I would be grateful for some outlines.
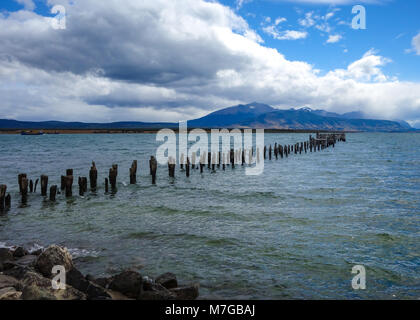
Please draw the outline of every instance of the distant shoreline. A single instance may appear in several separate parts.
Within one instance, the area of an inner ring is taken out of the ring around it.
[[[22,131],[35,132],[43,131],[45,135],[68,134],[155,134],[159,132],[163,128],[155,129],[152,128],[148,129],[83,129],[51,129],[45,130],[23,129],[12,130],[10,129],[0,129],[0,134],[4,134],[11,135],[15,134],[20,135]],[[351,131],[329,130],[321,130],[299,129],[264,129],[264,133],[303,133],[332,132],[355,133],[362,131]],[[208,132],[216,128],[200,128]],[[179,132],[178,128],[167,128],[172,130],[177,133]],[[188,128],[189,132],[195,128]],[[246,129],[244,128],[234,128],[236,129]],[[260,128],[251,128],[254,130]],[[233,128],[226,128],[232,130]]]

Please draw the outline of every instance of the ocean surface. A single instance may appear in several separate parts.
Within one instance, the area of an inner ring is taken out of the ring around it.
[[[136,268],[143,274],[153,277],[165,272],[174,272],[181,283],[200,282],[200,298],[259,299],[420,299],[420,135],[407,133],[347,133],[347,142],[319,152],[291,156],[286,159],[266,161],[263,175],[247,176],[242,166],[212,173],[206,168],[203,174],[193,170],[189,179],[177,166],[175,179],[169,179],[166,165],[158,168],[156,185],[152,185],[147,162],[160,144],[154,134],[72,135],[52,135],[36,136],[0,135],[0,184],[6,184],[12,197],[12,208],[6,215],[0,215],[0,246],[23,245],[29,248],[45,247],[51,244],[65,245],[71,252],[77,266],[82,272],[99,276],[113,274],[124,268]],[[60,177],[69,167],[74,169],[73,199],[66,199],[60,194],[54,204],[40,197],[40,184],[36,194],[30,194],[27,207],[21,207],[16,175],[25,172],[34,181],[42,174],[49,175],[49,184],[60,184]],[[88,176],[92,159],[97,163],[99,191],[78,197],[77,176]],[[284,145],[307,140],[309,134],[265,134],[265,145],[276,142]],[[104,195],[103,182],[113,162],[118,164],[118,193]],[[363,265],[366,269],[366,290],[353,290],[351,283],[354,276],[351,272],[353,265]],[[138,185],[129,185],[129,167],[134,159],[138,159]]]

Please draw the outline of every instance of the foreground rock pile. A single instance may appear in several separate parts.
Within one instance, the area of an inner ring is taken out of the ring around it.
[[[195,300],[199,294],[199,284],[188,286],[179,286],[176,276],[170,272],[153,279],[144,276],[137,272],[130,269],[108,278],[96,278],[90,275],[84,276],[74,265],[70,253],[64,248],[54,245],[46,249],[29,252],[20,246],[14,249],[0,248],[0,300],[128,300],[132,299],[139,300]],[[53,267],[59,265],[66,269],[66,290],[53,290],[51,279],[55,276],[52,272]]]

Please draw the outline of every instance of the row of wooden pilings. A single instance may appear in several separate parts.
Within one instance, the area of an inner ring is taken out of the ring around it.
[[[181,153],[180,162],[180,169],[184,171],[189,178],[191,170],[199,170],[202,174],[206,165],[213,173],[218,167],[225,171],[227,166],[231,166],[233,170],[236,165],[252,164],[254,159],[258,164],[260,161],[260,150],[252,148],[248,150],[241,149],[237,150],[232,149],[225,153],[221,152],[205,153],[199,156],[198,163],[196,154],[192,153],[192,161]],[[329,134],[317,134],[315,139],[310,135],[309,140],[291,145],[281,145],[276,143],[273,145],[265,146],[262,154],[264,159],[273,160],[273,154],[276,159],[288,157],[292,154],[302,154],[302,152],[316,152],[335,145],[339,141],[346,141],[345,134],[341,133],[335,134],[327,133]],[[40,181],[41,196],[48,197],[51,202],[56,201],[56,195],[63,192],[67,198],[73,197],[73,169],[66,169],[66,175],[61,176],[61,184],[59,190],[57,185],[52,185],[49,190],[49,196],[47,195],[48,187],[48,176],[43,175],[34,182],[28,179],[27,175],[23,173],[18,175],[18,182],[21,199],[22,204],[26,205],[28,197],[28,193],[36,193],[38,184]],[[105,194],[110,190],[115,193],[117,188],[118,165],[114,163],[109,170],[109,175],[105,179],[104,184]],[[7,211],[11,206],[11,198],[10,193],[6,195],[7,185],[0,185],[0,212]],[[90,190],[94,192],[97,190],[97,185],[98,173],[95,162],[92,163],[89,173]],[[152,179],[152,184],[156,184],[156,176],[158,165],[156,158],[152,155],[149,161],[150,174]],[[79,195],[82,196],[88,191],[88,177],[78,177]],[[129,170],[130,184],[137,184],[137,160],[134,160]],[[175,173],[176,163],[175,159],[170,157],[168,161],[168,167],[169,177],[175,178]],[[254,157],[256,152],[256,160]]]

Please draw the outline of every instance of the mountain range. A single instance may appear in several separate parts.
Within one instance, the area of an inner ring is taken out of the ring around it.
[[[219,110],[209,114],[201,118],[188,121],[188,128],[252,128],[275,129],[306,130],[327,130],[396,132],[415,131],[407,122],[398,120],[394,121],[369,119],[360,111],[341,114],[330,112],[323,110],[313,110],[309,108],[293,109],[283,110],[277,109],[265,104],[255,102],[244,105],[239,105]],[[79,122],[67,122],[53,121],[35,122],[0,119],[0,130],[51,130],[55,129],[90,130],[101,129],[105,130],[116,129],[146,129],[174,128],[178,127],[178,123],[170,123],[162,122],[158,123],[140,122],[87,123]]]

